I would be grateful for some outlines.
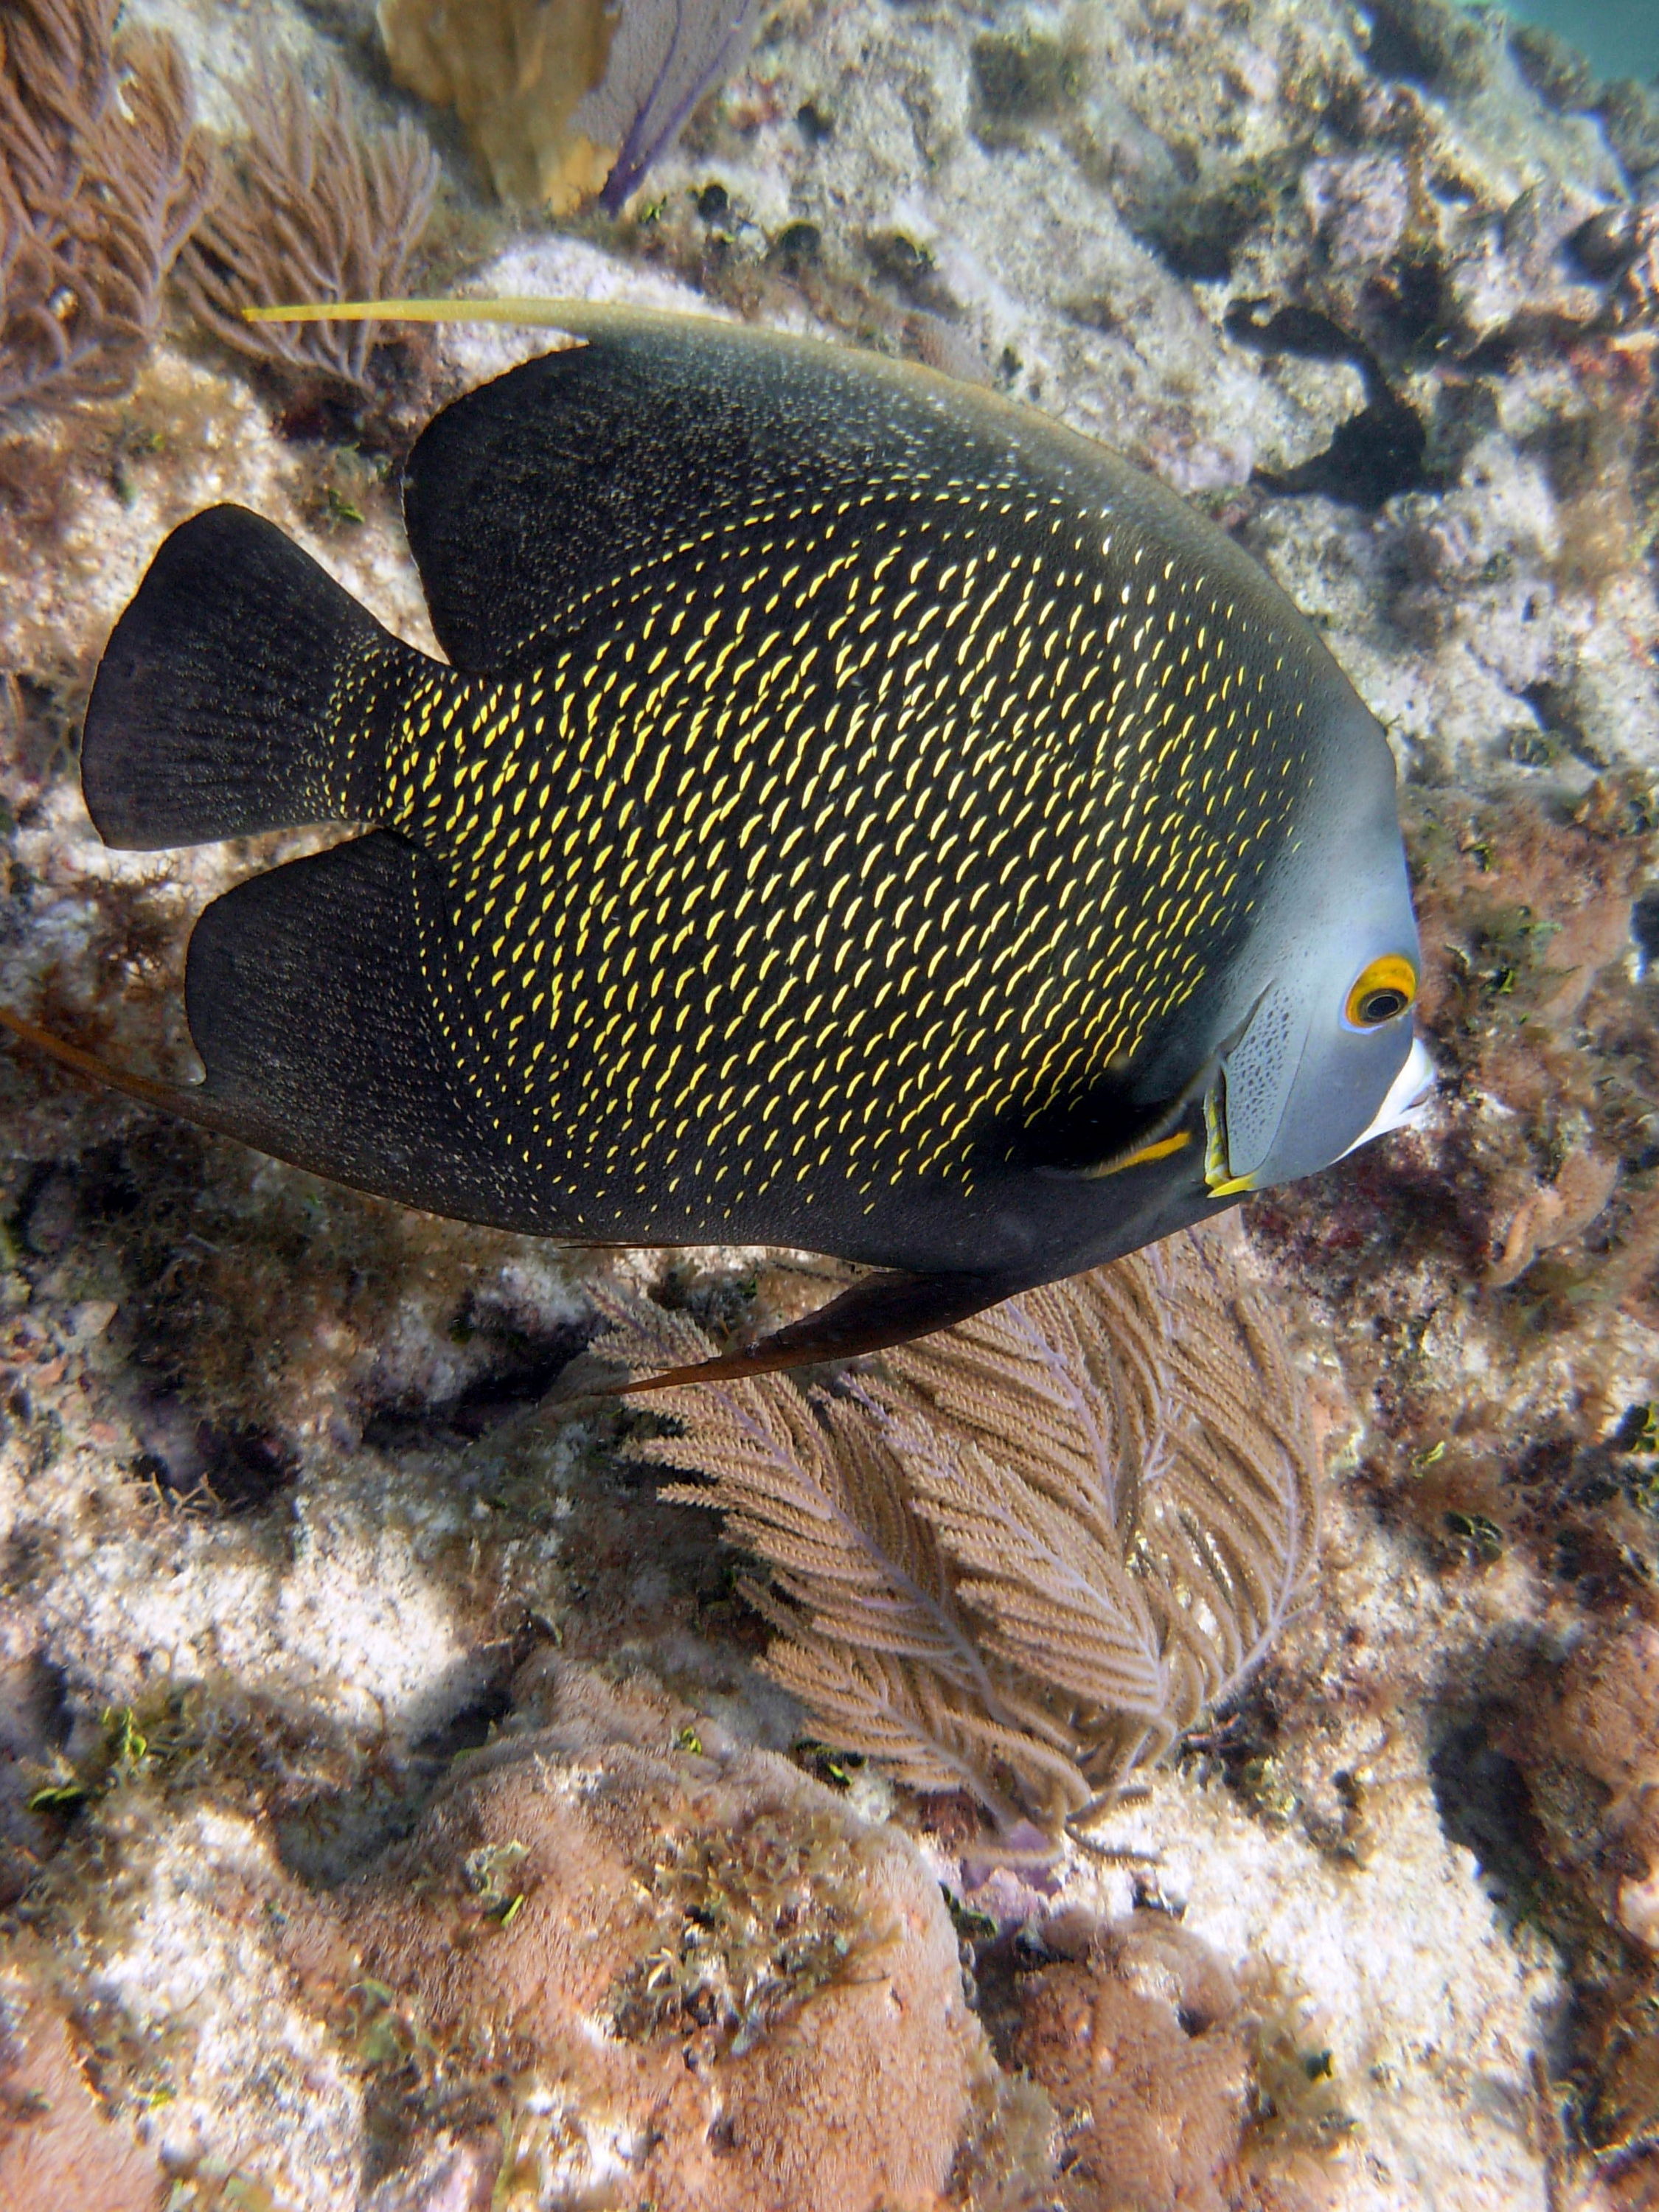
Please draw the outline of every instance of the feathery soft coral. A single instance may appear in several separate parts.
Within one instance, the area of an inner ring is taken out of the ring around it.
[[[196,316],[228,347],[255,361],[364,392],[369,386],[371,354],[398,334],[397,326],[382,322],[249,323],[242,310],[289,302],[382,299],[404,292],[410,258],[427,227],[439,178],[437,154],[413,124],[371,133],[355,115],[337,70],[331,70],[319,97],[289,68],[266,61],[245,93],[249,137],[234,150],[227,187],[190,241],[179,269],[184,291]]]
[[[0,15],[0,412],[25,401],[52,407],[129,390],[157,329],[161,285],[212,189],[212,163],[204,138],[194,129],[188,70],[171,39],[149,32],[113,33],[118,0],[9,0]]]
[[[633,1455],[702,1477],[665,1494],[720,1510],[729,1538],[767,1561],[772,1578],[748,1593],[779,1632],[765,1662],[833,1743],[876,1758],[918,1790],[966,1790],[1007,1832],[1026,1817],[1053,1831],[1088,1811],[1239,1687],[1307,1592],[1316,1547],[1316,1451],[1295,1368],[1264,1302],[1239,1279],[1215,1240],[1181,1237],[1091,1274],[1026,1293],[954,1328],[885,1354],[875,1370],[811,1391],[781,1376],[668,1389],[653,1401],[683,1432],[635,1443]],[[592,1292],[611,1326],[594,1350],[636,1370],[695,1361],[712,1349],[691,1321],[600,1285]]]

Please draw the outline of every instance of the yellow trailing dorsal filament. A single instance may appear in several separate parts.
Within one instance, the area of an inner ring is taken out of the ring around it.
[[[252,323],[287,323],[314,320],[332,321],[390,320],[426,324],[502,324],[538,328],[573,329],[569,318],[574,313],[583,325],[597,325],[611,319],[633,318],[651,312],[615,303],[514,296],[503,298],[404,299],[359,301],[317,301],[243,308],[244,319]]]

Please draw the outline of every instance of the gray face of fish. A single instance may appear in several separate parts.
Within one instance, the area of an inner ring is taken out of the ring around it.
[[[1430,1079],[1429,1062],[1415,1040],[1412,1014],[1420,970],[1420,954],[1395,806],[1394,768],[1381,732],[1372,727],[1346,757],[1349,771],[1316,832],[1285,856],[1254,939],[1263,951],[1243,970],[1256,994],[1221,1056],[1219,1079],[1208,1096],[1206,1181],[1214,1197],[1258,1188],[1316,1171],[1402,1121]]]

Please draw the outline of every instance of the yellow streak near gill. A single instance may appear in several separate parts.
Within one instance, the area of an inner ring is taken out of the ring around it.
[[[1301,786],[1297,747],[1275,746],[1271,785],[1249,743],[1272,724],[1262,671],[1236,657],[1237,611],[1158,550],[1015,482],[927,478],[898,461],[853,493],[762,502],[723,531],[693,527],[566,610],[538,666],[533,640],[512,686],[441,674],[406,703],[386,763],[382,817],[422,842],[447,871],[449,924],[495,1067],[532,1105],[523,1157],[600,1218],[655,1183],[760,1192],[777,1178],[849,1174],[865,1196],[920,1174],[967,1182],[975,1127],[1003,1113],[1034,1117],[1126,1061],[1204,975],[1204,921],[1249,900],[1253,852],[1288,817]],[[560,324],[548,302],[378,302],[382,316]],[[477,1047],[442,1016],[464,1061]],[[1011,545],[1003,526],[1048,528]]]

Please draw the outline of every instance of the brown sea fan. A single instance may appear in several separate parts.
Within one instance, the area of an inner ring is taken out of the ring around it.
[[[153,33],[112,33],[118,0],[6,0],[0,7],[0,412],[25,401],[53,408],[129,390],[157,328],[161,285],[211,190],[212,167],[205,140],[192,129],[189,74],[172,40]]]
[[[368,132],[353,110],[337,71],[331,70],[319,95],[313,94],[292,68],[266,60],[246,93],[248,138],[236,148],[227,187],[191,240],[178,270],[184,293],[198,319],[228,346],[247,358],[362,392],[369,389],[371,354],[398,334],[398,326],[384,323],[250,324],[243,309],[289,303],[397,297],[405,290],[410,261],[427,227],[441,171],[435,150],[407,120],[392,131]]]
[[[748,1593],[779,1632],[765,1662],[832,1741],[877,1759],[919,1790],[967,1789],[1006,1829],[1028,1816],[1052,1830],[1089,1808],[1237,1690],[1305,1595],[1316,1551],[1316,1454],[1294,1366],[1265,1303],[1240,1280],[1214,1242],[1184,1236],[1089,1275],[1027,1293],[952,1329],[888,1353],[876,1370],[809,1391],[781,1376],[664,1391],[653,1402],[683,1432],[634,1443],[633,1455],[702,1477],[665,1494],[719,1510],[729,1536],[769,1564],[770,1581]],[[611,1328],[595,1349],[635,1371],[706,1358],[712,1348],[690,1320],[604,1287],[595,1292]]]

